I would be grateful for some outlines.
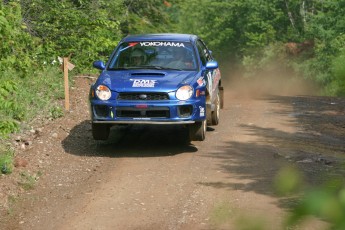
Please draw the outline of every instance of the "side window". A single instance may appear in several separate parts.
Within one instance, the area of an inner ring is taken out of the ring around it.
[[[201,41],[198,40],[197,43],[198,52],[202,63],[202,65],[206,65],[207,59],[205,50],[203,45]]]
[[[198,51],[200,55],[201,59],[203,65],[207,64],[205,63],[212,60],[212,57],[209,52],[207,48],[204,43],[200,40],[198,40],[197,43]]]

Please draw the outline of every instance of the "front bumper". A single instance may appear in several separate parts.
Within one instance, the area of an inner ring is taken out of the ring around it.
[[[174,121],[170,122],[166,121],[156,121],[150,120],[146,121],[144,120],[126,121],[103,121],[98,120],[94,121],[91,122],[95,123],[112,124],[142,124],[159,125],[173,125],[182,124],[180,125],[187,124],[192,124],[196,122],[194,121]]]
[[[205,98],[200,98],[196,100],[180,101],[176,100],[162,101],[119,101],[115,100],[103,101],[96,99],[90,99],[90,105],[92,122],[95,123],[120,124],[154,124],[158,125],[169,124],[191,124],[196,122],[194,121],[201,121],[206,119]]]

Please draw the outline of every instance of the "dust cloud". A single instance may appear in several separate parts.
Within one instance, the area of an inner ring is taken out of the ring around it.
[[[320,90],[318,86],[314,83],[309,80],[304,79],[295,75],[292,71],[287,71],[279,68],[279,66],[272,66],[267,70],[261,71],[260,73],[252,76],[246,76],[243,70],[236,68],[229,67],[221,68],[222,80],[222,84],[226,90],[228,94],[234,97],[246,97],[250,98],[263,96],[266,95],[292,96],[303,95],[310,95],[315,96],[320,94]]]

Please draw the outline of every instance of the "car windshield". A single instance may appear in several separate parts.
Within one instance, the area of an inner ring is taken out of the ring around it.
[[[197,61],[193,47],[190,43],[186,42],[156,41],[146,41],[142,42],[127,42],[120,44],[115,55],[113,57],[109,64],[108,69],[112,70],[129,69],[162,69],[185,70],[196,70],[197,66]]]

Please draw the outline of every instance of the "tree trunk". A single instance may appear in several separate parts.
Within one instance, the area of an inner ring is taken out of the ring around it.
[[[286,6],[289,19],[293,28],[296,29],[295,24],[295,22],[292,14],[289,8],[289,5],[288,0],[285,0],[285,4]]]

